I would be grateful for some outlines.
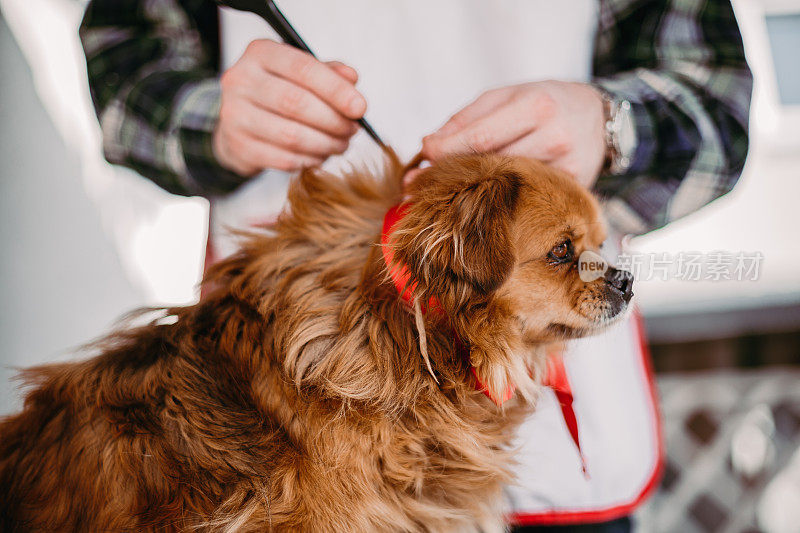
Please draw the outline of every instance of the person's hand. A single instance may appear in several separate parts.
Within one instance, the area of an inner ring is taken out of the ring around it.
[[[542,81],[495,89],[485,92],[473,102],[451,117],[441,129],[423,139],[423,155],[432,162],[448,153],[472,150],[481,152],[492,151],[535,158],[573,174],[580,183],[588,188],[595,182],[605,160],[604,121],[603,101],[600,92],[588,84],[552,81]]]
[[[362,117],[366,109],[366,100],[354,87],[359,75],[351,67],[336,62],[322,63],[311,56],[288,45],[268,40],[256,40],[251,43],[237,63],[222,74],[221,81],[221,105],[219,119],[213,134],[213,153],[221,165],[241,175],[248,176],[267,168],[291,171],[320,164],[331,155],[342,153],[347,149],[350,137],[358,130],[354,120]]]

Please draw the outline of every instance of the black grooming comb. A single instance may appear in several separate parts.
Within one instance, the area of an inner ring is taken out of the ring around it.
[[[243,11],[251,12],[261,17],[272,27],[285,43],[316,57],[312,51],[288,21],[273,0],[214,0],[219,5]],[[386,149],[385,144],[366,120],[362,118],[357,120],[359,124],[377,144]]]

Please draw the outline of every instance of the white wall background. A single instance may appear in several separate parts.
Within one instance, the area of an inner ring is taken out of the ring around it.
[[[69,356],[70,350],[100,334],[122,313],[144,303],[142,291],[134,287],[125,274],[111,240],[103,231],[99,214],[82,186],[82,172],[78,155],[67,148],[36,95],[30,72],[4,21],[0,19],[0,134],[0,311],[0,415],[19,406],[19,398],[10,380],[14,366],[27,366]]]
[[[99,128],[89,98],[84,59],[76,32],[86,3],[81,0],[0,0],[0,66],[4,75],[0,78],[0,244],[2,251],[2,305],[0,309],[0,415],[19,407],[19,394],[11,380],[15,367],[28,366],[60,358],[75,357],[75,348],[107,332],[120,316],[136,307],[181,304],[195,301],[205,240],[207,205],[205,200],[173,197],[129,170],[107,164],[102,157]]]

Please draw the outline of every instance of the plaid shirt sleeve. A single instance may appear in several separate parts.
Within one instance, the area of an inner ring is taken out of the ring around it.
[[[595,188],[604,199],[606,215],[612,225],[625,233],[642,234],[690,213],[731,190],[741,174],[748,148],[748,123],[752,76],[745,59],[741,37],[730,3],[726,0],[600,0],[600,19],[594,62],[594,83],[613,96],[629,101],[637,140],[631,155],[631,164],[624,174],[600,176]]]
[[[93,102],[101,124],[104,153],[108,161],[130,167],[170,192],[185,195],[207,195],[228,192],[246,180],[218,165],[212,151],[212,135],[219,111],[220,89],[217,74],[218,50],[217,17],[215,3],[204,0],[92,0],[88,6],[80,28],[80,36],[86,57],[89,82]]]

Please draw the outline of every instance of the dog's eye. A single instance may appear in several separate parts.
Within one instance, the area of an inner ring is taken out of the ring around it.
[[[567,262],[571,260],[573,254],[572,243],[570,240],[566,240],[552,249],[548,255],[549,259],[553,262],[558,264]]]

